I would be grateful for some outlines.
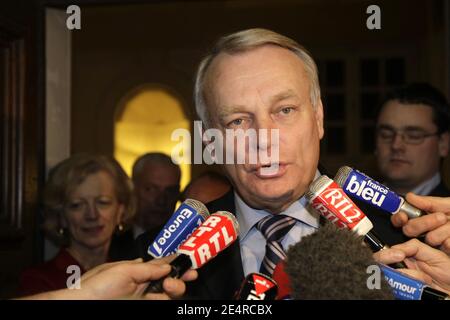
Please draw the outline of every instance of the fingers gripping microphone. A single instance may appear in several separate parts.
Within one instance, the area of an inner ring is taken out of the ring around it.
[[[204,222],[209,215],[209,212],[205,205],[199,201],[191,199],[188,199],[183,202],[169,219],[152,244],[148,248],[148,254],[155,258],[161,258],[176,253],[178,248],[192,233],[196,228]]]
[[[409,218],[416,218],[425,214],[425,212],[410,204],[402,197],[398,195],[385,186],[372,179],[361,172],[353,169],[347,166],[343,166],[338,171],[334,179],[337,183],[345,192],[370,205],[392,214],[402,211],[406,213]]]
[[[311,206],[315,209],[328,220],[334,224],[339,228],[345,228],[350,230],[363,237],[365,241],[374,252],[388,248],[371,229],[373,228],[373,224],[365,215],[352,201],[338,185],[338,184],[323,174],[311,184],[305,195],[311,204]],[[406,268],[405,263],[399,263],[395,265],[398,268]]]
[[[360,237],[346,229],[339,229],[331,223],[327,223],[312,234],[304,237],[302,240],[289,248],[285,262],[285,270],[290,282],[291,293],[292,299],[318,300],[377,299],[392,300],[393,296],[390,288],[384,279],[380,276],[380,287],[373,287],[367,284],[370,275],[367,271],[369,266],[376,265],[370,250],[362,245]]]
[[[171,263],[172,269],[167,277],[180,278],[189,268],[198,269],[234,242],[237,238],[239,234],[239,227],[236,219],[231,213],[224,211],[219,211],[208,217],[179,248],[177,253],[178,255]],[[145,292],[146,293],[150,292],[154,293],[163,292],[162,285],[165,278],[163,278],[150,284]]]
[[[256,273],[250,273],[245,279],[242,284],[240,289],[236,297],[236,300],[275,300],[278,291],[277,287],[277,283],[272,279],[264,274]]]

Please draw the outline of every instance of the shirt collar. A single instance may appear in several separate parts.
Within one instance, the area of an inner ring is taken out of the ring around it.
[[[441,182],[441,177],[439,172],[437,172],[433,177],[425,181],[413,189],[411,192],[418,195],[426,195],[430,194],[432,190],[436,188]]]
[[[238,222],[240,231],[240,237],[241,241],[247,236],[249,232],[256,223],[266,216],[272,214],[269,212],[264,210],[260,210],[252,208],[245,203],[236,191],[234,191],[236,212]],[[309,206],[306,198],[303,196],[281,213],[294,218],[298,221],[302,222],[315,228],[319,228],[319,215]],[[314,179],[320,176],[319,170],[317,171]]]

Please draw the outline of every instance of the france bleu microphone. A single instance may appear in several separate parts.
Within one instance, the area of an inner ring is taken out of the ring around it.
[[[188,199],[183,202],[173,214],[153,242],[148,248],[148,254],[155,258],[161,258],[176,253],[178,248],[192,233],[196,228],[202,224],[209,215],[209,212],[205,205],[199,201],[192,199]]]
[[[278,287],[276,282],[271,278],[263,274],[259,273],[250,273],[244,280],[237,295],[236,296],[236,300],[275,300],[278,292]]]
[[[347,166],[343,166],[338,171],[334,179],[341,188],[348,194],[368,204],[387,212],[394,214],[400,211],[406,212],[409,218],[416,218],[426,214],[421,210],[410,204],[402,197],[398,195],[387,187],[372,179],[363,173]]]
[[[218,211],[207,218],[192,234],[185,242],[181,244],[177,252],[177,256],[170,264],[172,268],[167,277],[179,278],[190,268],[197,269],[201,267],[234,242],[237,238],[239,234],[239,228],[237,220],[231,213],[224,211]],[[150,284],[144,293],[153,292],[151,293],[163,292],[162,285],[165,277]]]
[[[348,229],[363,237],[365,241],[374,252],[390,248],[382,242],[376,234],[372,231],[374,225],[366,216],[353,202],[345,193],[336,182],[323,175],[312,182],[305,196],[309,201],[312,207],[328,220],[340,228]],[[395,264],[396,268],[406,268],[405,264],[402,262]]]
[[[396,299],[401,300],[450,300],[450,297],[445,293],[441,291],[435,289],[428,286],[424,283],[405,274],[389,267],[384,265],[379,264],[387,282],[392,288],[393,293]]]

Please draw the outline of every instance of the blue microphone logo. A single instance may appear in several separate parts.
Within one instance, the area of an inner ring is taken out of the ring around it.
[[[384,265],[380,265],[386,280],[391,287],[395,298],[402,300],[420,300],[423,292],[424,285],[423,283],[393,269]]]
[[[353,170],[345,182],[343,188],[345,192],[354,196],[360,200],[378,207],[381,209],[392,213],[397,211],[402,202],[402,199],[386,187],[373,180],[356,170]]]
[[[192,233],[196,228],[204,222],[205,218],[194,209],[185,203],[183,203],[171,217],[155,239],[152,245],[148,249],[148,254],[156,258],[160,258],[176,253],[178,248]]]

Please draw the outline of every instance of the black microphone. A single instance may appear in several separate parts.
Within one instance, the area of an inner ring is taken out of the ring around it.
[[[289,278],[292,298],[306,300],[380,300],[393,300],[393,295],[390,288],[380,271],[379,278],[379,288],[370,285],[368,280],[371,275],[367,270],[371,266],[377,266],[370,249],[362,245],[361,237],[347,229],[340,229],[331,223],[327,223],[316,232],[302,238],[302,240],[288,249],[284,269]]]

